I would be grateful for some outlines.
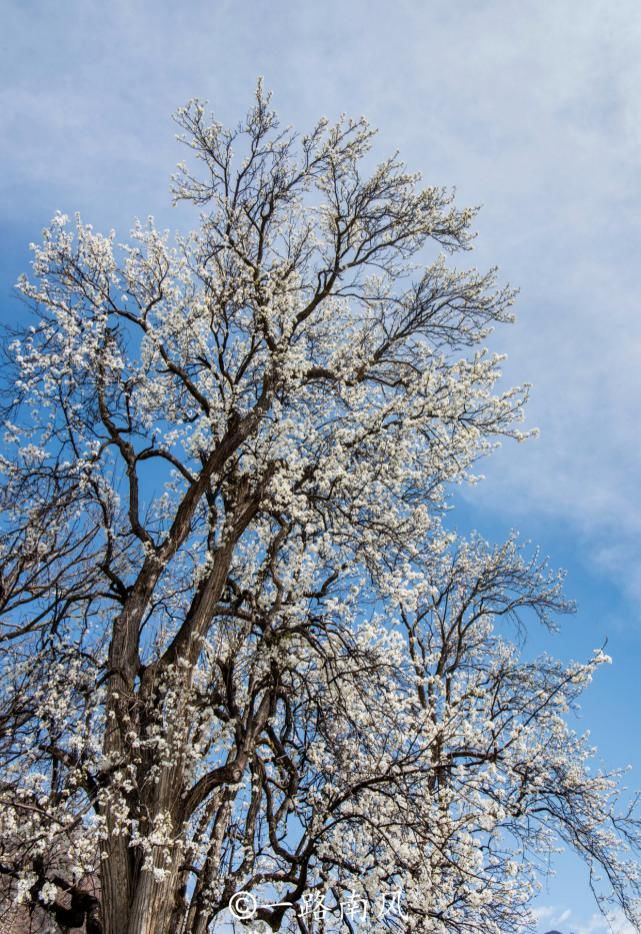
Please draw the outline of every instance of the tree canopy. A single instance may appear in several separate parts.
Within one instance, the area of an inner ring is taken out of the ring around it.
[[[84,926],[88,934],[202,934],[234,916],[255,930],[513,932],[533,925],[530,905],[550,850],[563,842],[584,857],[600,905],[618,905],[639,924],[639,817],[620,797],[620,775],[589,768],[592,751],[567,718],[605,654],[572,664],[522,654],[518,637],[532,621],[553,628],[556,615],[570,610],[559,576],[514,536],[494,547],[478,535],[463,539],[447,528],[448,486],[473,479],[474,464],[504,438],[518,439],[527,388],[499,389],[501,357],[483,348],[492,328],[512,321],[513,290],[497,285],[497,273],[455,268],[450,257],[470,249],[475,210],[457,208],[452,191],[422,184],[396,157],[372,164],[373,131],[365,120],[320,121],[306,136],[281,127],[260,82],[252,108],[237,128],[225,129],[194,100],[175,115],[194,166],[182,164],[173,180],[174,198],[201,207],[195,231],[172,238],[149,223],[134,225],[128,245],[58,213],[34,250],[33,272],[18,284],[34,314],[9,340],[4,450],[1,459],[0,596],[3,679],[0,691],[0,880],[5,911],[19,909],[55,930]]]

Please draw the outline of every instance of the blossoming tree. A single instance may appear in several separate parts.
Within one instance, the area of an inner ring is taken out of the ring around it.
[[[470,246],[473,211],[457,209],[446,189],[420,186],[396,158],[369,165],[373,132],[364,120],[320,121],[306,137],[281,128],[260,85],[250,114],[234,131],[210,121],[197,101],[176,114],[199,171],[182,164],[174,181],[175,197],[202,207],[198,229],[173,241],[150,223],[135,226],[128,246],[58,214],[34,251],[33,275],[19,284],[36,314],[7,347],[14,374],[5,407],[0,574],[3,675],[0,699],[0,882],[6,911],[21,903],[37,930],[83,928],[90,934],[203,933],[232,918],[265,930],[511,931],[527,929],[542,856],[563,841],[585,858],[597,898],[639,920],[634,855],[640,829],[633,810],[618,810],[618,775],[589,771],[589,750],[564,719],[605,655],[574,664],[520,658],[514,633],[531,618],[549,626],[567,608],[559,577],[511,538],[500,547],[450,534],[442,518],[448,484],[471,478],[472,465],[504,436],[516,438],[526,389],[497,390],[500,359],[481,348],[493,325],[511,320],[512,291],[495,286],[495,272],[457,271],[445,258]]]

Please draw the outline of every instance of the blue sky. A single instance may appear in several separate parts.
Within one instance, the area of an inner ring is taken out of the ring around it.
[[[637,280],[641,242],[641,6],[637,0],[399,0],[393,5],[375,0],[203,2],[61,0],[55,3],[4,0],[2,17],[0,106],[4,131],[0,140],[0,317],[12,322],[22,311],[11,295],[12,282],[29,261],[28,246],[56,209],[81,212],[85,220],[125,237],[134,216],[154,215],[162,226],[184,226],[187,214],[169,207],[168,177],[181,154],[169,114],[193,95],[207,99],[223,122],[233,122],[245,111],[258,74],[263,74],[283,120],[305,130],[319,115],[364,114],[380,129],[376,152],[382,156],[398,149],[411,168],[422,170],[427,182],[457,186],[459,204],[482,204],[475,255],[465,257],[482,268],[497,263],[505,280],[520,287],[517,325],[497,335],[493,346],[508,353],[506,379],[534,383],[528,421],[542,430],[539,438],[524,445],[509,445],[484,464],[485,482],[458,496],[462,523],[478,525],[486,537],[498,537],[513,526],[540,544],[555,565],[568,567],[568,589],[580,608],[549,648],[565,657],[585,657],[606,639],[615,664],[599,677],[585,700],[583,720],[607,765],[635,765],[630,784],[641,786],[638,671],[641,658],[641,510],[640,481],[641,315]],[[587,888],[576,866],[568,859],[541,902],[541,928],[597,934],[605,929],[593,919]]]

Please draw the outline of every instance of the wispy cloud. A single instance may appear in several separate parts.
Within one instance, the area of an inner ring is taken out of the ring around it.
[[[380,0],[321,4],[194,2],[185,7],[155,2],[101,4],[72,0],[63,8],[14,2],[4,12],[3,87],[0,97],[5,129],[0,149],[4,169],[0,184],[6,218],[23,220],[29,210],[42,223],[45,211],[82,209],[91,220],[126,231],[132,216],[153,212],[169,225],[181,219],[168,209],[167,176],[178,156],[169,114],[190,95],[207,96],[225,121],[235,119],[245,106],[257,74],[263,73],[285,118],[305,126],[319,113],[364,112],[381,127],[380,154],[397,147],[412,166],[423,168],[429,181],[457,184],[462,202],[483,203],[476,260],[481,266],[498,262],[521,290],[518,327],[496,336],[497,347],[508,350],[507,378],[534,383],[529,423],[541,425],[541,439],[523,449],[510,447],[486,467],[489,482],[474,492],[475,499],[517,517],[535,514],[569,523],[596,567],[611,575],[634,566],[641,541],[641,435],[638,412],[641,389],[641,318],[636,273],[641,247],[641,56],[641,8],[636,0],[586,0],[579,10],[573,0],[543,4],[528,0],[515,7],[509,0],[487,0],[461,8],[443,0],[423,4],[402,0],[392,9]]]
[[[393,11],[381,1],[319,4],[195,2],[185,7],[153,2],[97,4],[71,0],[63,8],[12,2],[4,13],[2,178],[0,183],[6,216],[24,219],[26,209],[43,221],[42,210],[82,208],[94,220],[126,230],[132,215],[159,214],[164,224],[180,218],[169,213],[166,178],[178,155],[168,114],[191,95],[207,96],[225,120],[234,119],[245,106],[257,74],[263,73],[285,118],[304,125],[320,112],[366,112],[381,128],[380,153],[398,147],[413,167],[421,167],[430,181],[457,184],[462,202],[484,202],[476,260],[483,266],[497,261],[521,288],[518,326],[495,340],[511,354],[506,376],[535,383],[529,420],[543,429],[540,440],[522,449],[510,448],[486,468],[490,481],[473,495],[516,516],[535,513],[571,523],[594,563],[607,574],[634,564],[641,539],[641,433],[637,427],[641,380],[641,318],[636,272],[641,244],[641,56],[641,8],[636,0],[585,0],[579,11],[573,0],[519,3],[517,16],[509,0],[487,0],[461,8],[443,0],[422,4],[401,0]]]
[[[588,917],[579,918],[577,914],[570,909],[553,906],[541,906],[533,912],[539,931],[543,932],[554,928],[568,934],[637,934],[636,930],[627,920],[621,911],[614,912],[605,917],[600,914],[593,913]]]

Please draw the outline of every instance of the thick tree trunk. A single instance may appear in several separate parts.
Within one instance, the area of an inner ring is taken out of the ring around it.
[[[129,862],[129,856],[126,840],[119,839],[111,841],[106,856],[101,863],[101,894],[103,929],[103,934],[123,934],[127,929],[128,917],[131,900],[131,884]]]
[[[177,874],[175,866],[163,880],[157,881],[154,877],[153,872],[147,871],[141,872],[136,889],[128,920],[128,926],[123,930],[130,934],[171,934],[171,920],[173,913]]]
[[[164,867],[167,871],[163,878],[156,878],[153,871],[138,866],[135,872],[127,873],[122,864],[122,851],[118,848],[103,861],[101,876],[102,898],[103,934],[171,934],[174,914],[178,872],[178,860],[170,867]]]
[[[110,676],[108,686],[107,715],[108,719],[104,747],[106,757],[122,769],[137,759],[139,797],[132,813],[125,816],[124,825],[134,818],[152,828],[155,816],[168,817],[173,828],[180,828],[181,820],[177,812],[185,777],[181,757],[170,766],[163,766],[159,782],[147,791],[142,791],[149,768],[158,764],[153,752],[141,760],[132,750],[129,732],[144,738],[148,712],[145,708],[153,697],[164,672],[178,661],[186,662],[182,683],[172,685],[176,693],[184,702],[190,696],[194,666],[200,650],[200,639],[206,631],[226,580],[235,543],[255,514],[260,499],[247,490],[239,496],[229,539],[217,552],[211,573],[195,598],[184,622],[168,649],[157,663],[148,666],[141,678],[142,684],[137,694],[133,684],[140,668],[138,657],[140,622],[160,572],[161,561],[147,559],[125,608],[115,623],[109,654]],[[108,839],[105,843],[107,855],[102,864],[104,934],[170,934],[179,886],[179,845],[172,849],[172,864],[165,878],[156,878],[153,871],[143,869],[141,861],[129,846],[129,835],[118,815],[119,810],[128,811],[129,805],[124,795],[119,802],[117,787],[115,801],[109,801],[105,807]],[[247,750],[243,750],[239,770],[241,775],[247,758]],[[161,860],[157,868],[167,869]],[[163,738],[169,742],[170,736],[166,732]],[[172,725],[166,728],[171,733]]]

